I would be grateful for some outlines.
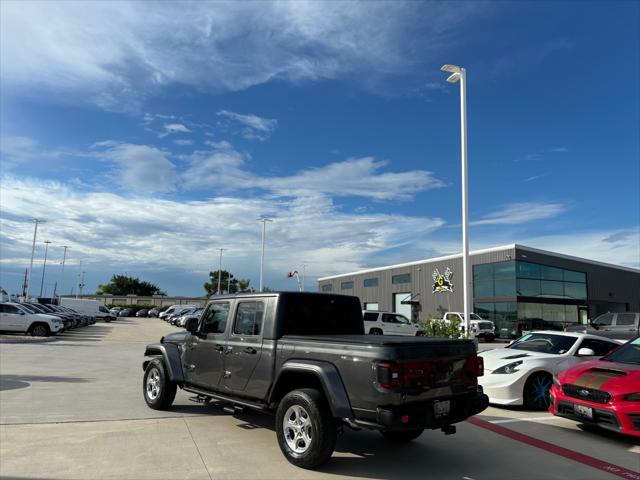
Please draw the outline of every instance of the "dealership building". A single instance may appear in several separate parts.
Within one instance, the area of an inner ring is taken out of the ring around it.
[[[473,312],[496,323],[496,334],[504,338],[516,337],[524,330],[535,328],[562,329],[566,324],[586,323],[588,319],[607,312],[640,312],[640,270],[590,260],[514,244],[506,246],[470,252],[470,259],[473,282]],[[318,279],[320,291],[359,296],[363,309],[398,312],[414,320],[441,317],[446,311],[463,311],[462,255],[458,254],[325,277]]]

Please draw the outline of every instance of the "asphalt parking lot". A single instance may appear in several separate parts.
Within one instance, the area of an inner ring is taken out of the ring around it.
[[[640,479],[640,442],[584,427],[544,412],[490,408],[477,417],[458,425],[458,434],[446,437],[438,431],[425,432],[417,441],[403,446],[390,445],[376,432],[343,431],[331,461],[315,472],[292,467],[279,452],[271,415],[248,413],[232,416],[215,404],[205,406],[191,402],[188,394],[179,391],[172,409],[163,413],[147,408],[142,396],[142,363],[144,346],[177,329],[155,318],[126,318],[64,333],[52,341],[14,343],[9,336],[0,336],[0,477],[15,479],[151,479],[362,478],[381,479],[402,478],[479,480],[484,479]]]

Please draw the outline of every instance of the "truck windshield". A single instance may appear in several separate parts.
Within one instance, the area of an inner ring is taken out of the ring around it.
[[[364,324],[359,300],[354,297],[310,294],[308,295],[291,295],[283,296],[280,300],[283,304],[283,335],[331,335],[364,334]]]

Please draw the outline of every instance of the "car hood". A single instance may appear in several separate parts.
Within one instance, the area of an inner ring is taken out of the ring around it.
[[[163,337],[163,343],[171,343],[180,344],[185,342],[186,338],[186,337],[190,333],[185,330],[183,331],[175,332],[167,335]]]
[[[550,354],[530,351],[502,348],[482,352],[478,355],[483,358],[485,370],[492,371],[500,367],[516,361],[547,360],[557,360],[558,362],[562,361],[564,357],[561,355]]]
[[[596,360],[583,363],[567,370],[559,375],[560,384],[571,384],[594,389],[607,391],[614,394],[619,394],[636,393],[640,391],[640,365],[636,365],[613,362],[601,360]]]

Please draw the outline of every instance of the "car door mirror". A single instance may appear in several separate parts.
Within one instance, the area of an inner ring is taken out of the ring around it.
[[[595,351],[589,348],[580,348],[578,351],[578,356],[595,356]]]
[[[200,319],[194,318],[190,318],[186,321],[185,325],[185,329],[189,332],[193,334],[195,334],[198,332],[199,320]]]

